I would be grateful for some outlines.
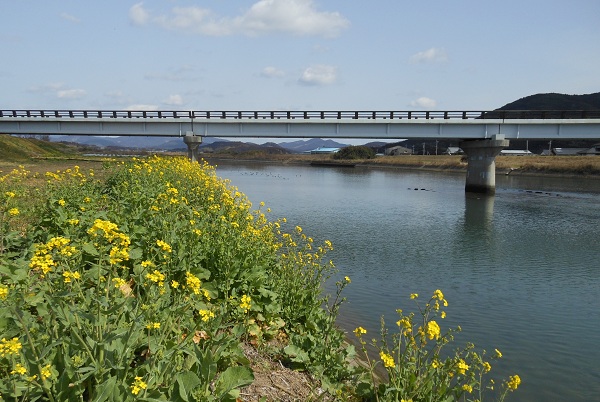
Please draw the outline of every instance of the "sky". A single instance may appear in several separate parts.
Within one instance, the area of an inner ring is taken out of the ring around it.
[[[587,94],[600,91],[600,1],[596,0],[454,0],[376,0],[372,1],[336,0],[101,0],[0,0],[0,109],[233,110],[490,110],[535,93]]]

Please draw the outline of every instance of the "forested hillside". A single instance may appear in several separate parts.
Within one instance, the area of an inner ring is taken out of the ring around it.
[[[555,93],[547,93],[531,95],[507,104],[496,110],[600,110],[600,92],[582,95],[570,95]]]

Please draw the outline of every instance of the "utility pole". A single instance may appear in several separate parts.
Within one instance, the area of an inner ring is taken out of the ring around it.
[[[435,154],[437,157],[438,153],[438,140],[436,140],[435,143]]]
[[[425,141],[423,144],[423,153],[421,154],[425,155]]]

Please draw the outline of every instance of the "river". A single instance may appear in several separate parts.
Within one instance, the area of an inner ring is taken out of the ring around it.
[[[478,349],[500,350],[505,357],[493,364],[492,375],[498,379],[517,373],[523,379],[519,390],[509,397],[514,401],[600,401],[600,258],[600,179],[564,179],[497,175],[495,198],[464,193],[464,173],[444,173],[386,169],[316,167],[218,161],[217,175],[231,180],[256,205],[263,200],[271,209],[270,218],[286,217],[291,227],[298,225],[318,242],[330,239],[335,249],[329,255],[339,269],[339,277],[348,276],[353,280],[344,293],[348,300],[340,312],[339,325],[353,338],[351,331],[360,325],[376,336],[379,332],[380,316],[384,315],[393,329],[397,308],[415,311],[409,293],[419,293],[424,299],[440,288],[449,302],[444,326],[462,326],[462,331],[456,338],[456,347],[472,341]]]

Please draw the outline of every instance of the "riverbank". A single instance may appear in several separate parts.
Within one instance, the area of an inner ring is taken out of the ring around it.
[[[592,156],[534,156],[530,157],[510,156],[497,156],[496,161],[496,174],[523,175],[538,175],[562,177],[573,176],[600,179],[600,158]],[[463,156],[429,155],[408,155],[404,156],[379,156],[373,159],[351,160],[356,167],[373,168],[391,168],[417,170],[446,171],[466,171],[467,165],[467,160]],[[301,155],[297,154],[277,155],[268,155],[264,154],[256,155],[222,155],[202,154],[201,157],[212,163],[218,164],[218,160],[255,161],[260,161],[268,163],[293,164],[309,165],[330,163],[334,161],[330,155]]]

